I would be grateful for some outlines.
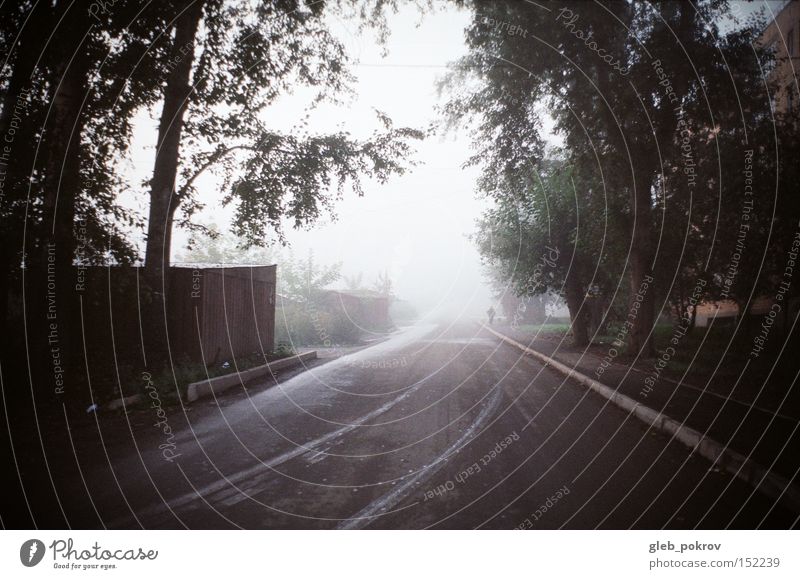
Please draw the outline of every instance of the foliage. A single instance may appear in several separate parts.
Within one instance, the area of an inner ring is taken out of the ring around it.
[[[389,298],[394,298],[393,283],[389,275],[388,271],[379,272],[379,273],[373,285],[373,289],[378,293]]]
[[[624,320],[643,281],[653,276],[629,336],[633,350],[652,353],[651,329],[660,310],[668,305],[683,315],[698,286],[701,300],[721,297],[721,280],[730,268],[741,223],[748,220],[747,252],[738,263],[729,295],[738,301],[774,291],[799,215],[796,202],[774,192],[787,190],[791,169],[776,167],[775,135],[787,152],[797,146],[792,127],[773,120],[761,71],[770,56],[755,43],[764,21],[752,20],[740,28],[723,33],[718,24],[731,15],[728,1],[702,0],[693,3],[565,2],[552,10],[517,2],[471,3],[473,19],[467,30],[468,54],[457,62],[441,86],[451,97],[443,111],[448,126],[465,125],[473,131],[476,152],[469,163],[483,167],[478,189],[496,204],[482,219],[477,242],[496,279],[505,280],[520,293],[554,291],[566,294],[573,276],[578,296],[598,286],[611,310]],[[564,247],[564,262],[529,284],[543,246],[552,242]],[[564,140],[563,152],[547,151],[541,136],[541,119],[545,111],[554,118],[556,131]],[[745,179],[757,183],[756,204],[744,218]],[[756,150],[751,173],[745,171],[746,150]],[[496,23],[511,23],[526,34],[509,34]],[[575,318],[583,309],[581,300],[569,309]],[[563,166],[560,171],[547,170],[555,162]]]
[[[270,248],[260,247],[247,247],[231,235],[222,233],[217,223],[210,222],[202,225],[192,233],[186,251],[178,255],[178,261],[198,263],[253,265],[270,265],[278,262],[279,254]]]
[[[315,346],[329,348],[357,344],[362,332],[360,324],[340,310],[330,308],[312,303],[288,303],[279,308],[276,313],[276,342],[289,344],[293,347],[302,346]]]
[[[135,213],[117,202],[124,183],[120,178],[119,161],[127,153],[133,131],[134,113],[157,102],[166,52],[160,38],[169,18],[172,2],[151,3],[146,10],[127,2],[90,19],[82,6],[72,6],[66,2],[36,2],[24,0],[0,6],[0,46],[4,46],[4,65],[0,71],[0,84],[3,93],[0,132],[5,137],[14,121],[10,157],[0,198],[0,224],[4,249],[10,253],[4,266],[12,277],[18,276],[24,242],[26,258],[30,264],[41,244],[57,230],[66,238],[79,238],[77,258],[85,264],[130,263],[137,256],[129,237],[131,230],[143,225]],[[60,116],[54,108],[63,102],[59,90],[71,84],[77,85],[80,109],[76,116]],[[52,184],[61,184],[59,213],[52,215]],[[74,166],[78,182],[70,182]],[[49,42],[41,42],[49,34]]]
[[[222,2],[205,0],[202,32],[197,39],[196,60],[192,68],[192,83],[180,147],[180,179],[174,196],[181,209],[179,224],[192,228],[191,215],[202,206],[197,200],[196,179],[208,170],[221,176],[223,192],[219,202],[236,206],[232,232],[252,245],[263,245],[272,234],[284,242],[283,225],[285,218],[296,228],[308,226],[324,213],[330,213],[348,182],[361,195],[361,178],[372,177],[381,182],[404,171],[411,149],[408,141],[422,138],[422,132],[407,128],[395,129],[387,116],[378,113],[384,129],[366,140],[356,140],[349,133],[314,134],[303,124],[291,134],[280,134],[265,124],[263,112],[279,98],[299,86],[313,86],[317,92],[314,102],[339,99],[350,92],[349,58],[342,44],[328,31],[328,11],[347,8],[353,15],[366,15],[348,8],[346,0],[306,4],[289,0],[274,0]],[[378,2],[372,12],[373,24],[380,27],[391,2]]]
[[[292,300],[299,302],[318,302],[322,291],[329,287],[341,277],[341,262],[329,265],[321,265],[315,259],[313,250],[309,250],[305,259],[296,258],[291,252],[280,265],[278,276],[278,293]]]
[[[363,275],[360,271],[358,273],[351,276],[343,276],[342,278],[344,285],[347,290],[358,290],[363,289],[363,283],[362,285]]]

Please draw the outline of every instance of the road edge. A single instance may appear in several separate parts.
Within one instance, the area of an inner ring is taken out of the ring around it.
[[[248,369],[240,372],[236,372],[188,384],[186,390],[186,402],[193,402],[201,398],[218,394],[237,385],[241,385],[271,373],[276,370],[295,366],[312,359],[316,359],[317,351],[309,351],[289,357],[280,359],[267,364]]]
[[[743,481],[770,498],[784,501],[796,512],[800,512],[800,488],[784,477],[769,470],[751,459],[692,428],[627,396],[604,384],[587,376],[544,354],[526,346],[482,323],[482,327],[505,342],[540,360],[546,365],[573,379],[607,399],[618,407],[628,411],[643,422],[672,437],[706,459]]]

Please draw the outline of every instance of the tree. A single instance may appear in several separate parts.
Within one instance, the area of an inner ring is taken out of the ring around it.
[[[351,291],[363,289],[362,278],[363,280],[363,274],[360,272],[351,276],[343,276],[344,285],[346,289]]]
[[[375,291],[388,298],[394,298],[393,287],[393,283],[387,270],[379,273],[373,285]]]
[[[294,301],[302,303],[309,303],[318,301],[323,291],[341,278],[341,262],[325,266],[317,263],[313,253],[310,249],[305,259],[299,259],[290,253],[288,257],[283,263],[278,275],[278,292]]]
[[[279,262],[279,256],[268,247],[246,247],[236,238],[230,235],[223,234],[215,222],[202,224],[200,229],[193,232],[188,243],[187,251],[179,254],[178,259],[183,262],[240,265],[270,265]]]
[[[719,253],[713,232],[724,212],[733,220],[740,210],[719,202],[721,191],[729,185],[720,182],[718,135],[742,142],[747,124],[759,122],[759,112],[737,96],[762,94],[756,59],[746,53],[753,31],[721,33],[718,24],[731,13],[726,1],[707,1],[648,3],[618,2],[600,3],[566,2],[551,10],[526,2],[466,3],[474,8],[473,20],[467,31],[468,55],[456,63],[445,84],[452,96],[444,111],[449,123],[467,123],[473,128],[477,152],[471,161],[484,167],[479,188],[491,198],[517,194],[508,183],[521,179],[544,157],[540,131],[543,110],[553,117],[571,164],[595,181],[594,191],[602,190],[615,225],[608,230],[624,264],[627,287],[612,295],[627,297],[629,314],[636,311],[628,337],[628,350],[646,357],[654,354],[652,335],[656,316],[668,299],[675,303],[716,274],[711,267]],[[729,59],[736,58],[742,74],[733,79]]]
[[[2,350],[12,368],[32,377],[38,388],[48,391],[46,384],[52,384],[52,371],[39,375],[47,367],[35,360],[52,358],[47,333],[56,333],[61,362],[71,371],[70,357],[78,357],[80,324],[73,264],[124,263],[135,259],[135,251],[127,236],[126,226],[136,226],[133,213],[116,202],[120,182],[115,169],[131,138],[133,113],[153,102],[159,85],[158,64],[163,54],[157,42],[170,2],[156,3],[145,10],[129,2],[89,18],[82,4],[60,1],[4,3],[1,8],[0,43],[7,49],[5,65],[0,73],[3,94],[0,124],[5,157],[0,212],[0,263],[5,273],[0,288],[0,319],[12,328],[27,323],[28,344],[13,339]],[[26,358],[17,348],[30,352],[29,369],[18,368]],[[20,303],[26,304],[24,323]]]
[[[601,210],[591,192],[590,183],[582,179],[574,167],[564,164],[564,158],[552,157],[547,159],[533,170],[533,179],[506,181],[498,185],[507,193],[497,196],[494,207],[481,219],[475,240],[485,263],[494,277],[496,286],[512,291],[523,303],[520,320],[527,304],[538,296],[554,293],[565,298],[570,314],[572,336],[577,347],[589,344],[589,311],[584,299],[590,286],[600,285],[608,290],[613,282],[612,272],[593,266],[605,261],[608,250],[587,216],[598,216]]]
[[[165,339],[163,304],[173,225],[178,207],[183,209],[185,224],[197,208],[195,182],[204,171],[217,169],[223,177],[226,190],[221,203],[237,203],[233,232],[251,244],[264,244],[267,233],[275,233],[282,242],[282,219],[289,218],[297,228],[311,224],[340,197],[347,182],[361,195],[360,178],[371,176],[383,182],[393,174],[402,173],[411,150],[407,141],[423,137],[418,130],[393,128],[390,120],[381,114],[384,129],[363,143],[344,133],[329,135],[281,135],[264,126],[260,115],[279,95],[298,83],[320,87],[320,99],[341,94],[348,80],[347,59],[343,46],[328,32],[323,16],[326,2],[306,4],[292,0],[241,1],[224,3],[219,0],[190,1],[176,19],[170,70],[164,90],[156,159],[150,186],[150,203],[144,276],[155,293],[149,312],[154,350],[160,352]]]

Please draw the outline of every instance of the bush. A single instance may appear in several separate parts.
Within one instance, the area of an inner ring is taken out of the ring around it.
[[[332,312],[327,308],[313,303],[285,305],[282,309],[276,310],[276,342],[298,346],[315,346],[330,347],[355,344],[359,342],[361,331],[357,320],[352,319],[342,312]]]
[[[328,315],[330,331],[329,332],[332,340],[336,345],[349,344],[354,344],[358,343],[361,332],[358,322],[342,312],[337,312]]]

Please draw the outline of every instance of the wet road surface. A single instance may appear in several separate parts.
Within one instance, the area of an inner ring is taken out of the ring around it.
[[[252,389],[248,395],[202,403],[202,411],[169,418],[174,423],[174,458],[165,459],[158,432],[136,440],[86,471],[73,503],[94,514],[103,526],[133,528],[582,528],[743,528],[792,526],[796,516],[737,480],[721,494],[731,478],[665,435],[656,432],[602,398],[504,344],[473,323],[450,325],[423,324],[402,330],[381,343],[308,369],[267,389]]]

